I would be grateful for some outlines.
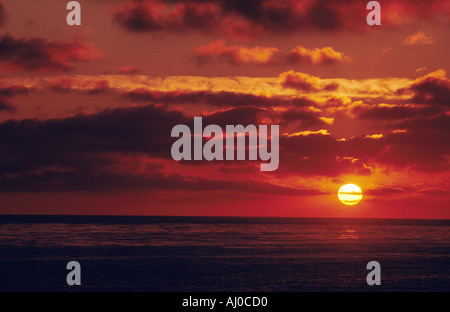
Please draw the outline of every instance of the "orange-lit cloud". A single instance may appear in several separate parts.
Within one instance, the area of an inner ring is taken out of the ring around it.
[[[289,59],[294,62],[305,62],[316,65],[325,64],[338,63],[343,62],[347,62],[350,60],[348,57],[344,56],[342,52],[335,51],[332,47],[316,48],[313,50],[308,49],[301,46],[297,46],[291,51],[289,55]]]
[[[280,74],[280,78],[282,81],[282,86],[286,88],[291,88],[308,92],[315,92],[320,90],[333,91],[337,90],[340,86],[336,83],[327,83],[323,81],[318,77],[314,76],[304,73],[292,71],[288,71]]]
[[[428,68],[424,66],[424,67],[417,68],[416,71],[418,73],[424,71],[426,71]]]
[[[418,31],[418,32],[409,36],[404,39],[402,43],[407,46],[423,45],[427,45],[434,44],[435,42],[435,38],[431,36],[426,35],[423,31]]]
[[[431,114],[437,110],[422,105],[418,92],[412,90],[411,86],[421,80],[414,81],[409,79],[387,78],[360,80],[336,79],[326,79],[300,72],[289,71],[281,74],[277,77],[213,77],[171,76],[162,78],[139,75],[76,75],[52,76],[24,79],[17,77],[0,79],[0,83],[6,91],[9,87],[20,87],[45,93],[46,90],[84,94],[107,94],[128,100],[129,105],[134,102],[140,105],[147,103],[160,104],[183,107],[187,104],[206,109],[214,107],[237,107],[248,106],[277,108],[276,113],[291,117],[282,110],[293,106],[298,110],[291,116],[302,116],[305,112],[299,109],[303,107],[315,107],[321,113],[316,116],[324,122],[332,124],[333,114],[344,114],[372,119],[379,118],[395,118]],[[95,107],[109,107],[110,101],[104,103],[100,102]],[[445,96],[442,92],[436,95]]]
[[[323,97],[314,99],[324,103],[332,98],[350,98],[376,99],[382,96],[386,99],[408,99],[413,93],[408,91],[414,80],[406,78],[345,79],[339,78],[327,79],[295,71],[288,71],[274,77],[248,77],[244,76],[232,77],[175,76],[158,77],[145,75],[82,75],[46,76],[23,79],[19,77],[13,77],[0,79],[0,83],[6,86],[19,85],[29,88],[45,88],[47,84],[58,85],[63,79],[71,91],[82,91],[96,82],[107,81],[110,89],[116,90],[122,93],[134,91],[141,89],[141,92],[149,91],[154,92],[168,92],[189,93],[201,91],[214,92],[229,92],[269,97],[278,96],[300,96],[294,88],[288,88],[284,86],[287,76],[310,77],[312,85],[323,93]],[[341,101],[335,105],[343,104]],[[70,81],[70,86],[66,82]]]
[[[51,90],[59,92],[69,92],[77,90],[91,94],[104,93],[110,90],[110,86],[108,80],[98,80],[96,79],[92,80],[78,81],[75,79],[67,77],[62,77],[48,82],[48,86]]]
[[[273,47],[255,47],[251,48],[241,45],[225,46],[225,40],[219,40],[210,43],[204,46],[198,47],[194,50],[194,55],[199,61],[203,62],[213,58],[225,59],[233,64],[242,64],[246,65],[251,64],[269,64],[274,62],[274,58],[279,50]]]
[[[277,47],[262,47],[260,46],[249,48],[243,45],[238,45],[226,46],[225,40],[219,40],[211,42],[207,45],[198,47],[194,50],[194,56],[198,61],[203,62],[213,59],[223,59],[233,64],[254,65],[262,65],[275,64],[282,65],[300,63],[307,63],[315,65],[329,64],[347,62],[351,60],[340,52],[334,51],[332,47],[316,48],[313,50],[298,46],[289,52],[280,51]]]

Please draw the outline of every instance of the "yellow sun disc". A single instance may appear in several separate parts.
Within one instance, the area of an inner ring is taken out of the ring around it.
[[[362,192],[360,187],[354,184],[346,184],[341,187],[338,192],[338,197],[341,202],[346,205],[355,205],[359,203],[361,201],[362,197]]]

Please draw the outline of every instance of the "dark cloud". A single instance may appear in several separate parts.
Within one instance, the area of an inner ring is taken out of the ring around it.
[[[399,96],[412,95],[409,99],[400,100],[404,104],[412,103],[417,104],[427,104],[438,107],[441,107],[445,109],[450,105],[450,80],[446,76],[446,70],[441,69],[426,75],[418,78],[412,83],[410,87],[401,88],[395,91],[395,95]]]
[[[173,126],[179,123],[186,123],[190,121],[179,112],[171,111],[151,106],[146,107],[122,108],[111,110],[106,110],[100,113],[91,115],[82,115],[61,119],[53,119],[44,121],[36,120],[7,121],[0,124],[0,144],[2,148],[0,155],[0,169],[2,180],[2,185],[15,185],[20,188],[21,183],[28,183],[37,184],[44,188],[47,183],[50,189],[60,184],[69,185],[80,183],[80,189],[84,183],[89,184],[94,175],[98,175],[102,177],[112,173],[104,168],[118,161],[113,154],[120,153],[143,153],[150,156],[169,158],[171,143],[170,132]]]
[[[146,188],[153,189],[217,190],[224,189],[228,190],[293,195],[301,195],[303,191],[294,188],[278,187],[269,183],[252,181],[259,172],[254,163],[242,162],[244,167],[255,167],[254,171],[247,172],[241,168],[241,180],[237,183],[215,179],[196,179],[180,176],[170,170],[172,161],[170,151],[175,138],[170,137],[171,129],[178,124],[186,124],[193,130],[193,118],[177,110],[171,110],[165,105],[156,105],[165,99],[165,103],[183,101],[197,102],[199,97],[209,101],[223,97],[223,103],[233,102],[234,106],[220,107],[215,111],[203,114],[203,125],[216,124],[223,128],[229,124],[280,124],[280,168],[274,173],[282,177],[290,175],[311,175],[334,177],[350,174],[369,175],[378,167],[404,168],[429,172],[441,172],[449,169],[450,116],[444,113],[405,117],[402,111],[399,117],[404,119],[392,120],[387,129],[404,129],[404,132],[392,132],[379,137],[356,137],[346,140],[338,140],[325,130],[311,131],[315,129],[326,129],[326,125],[321,119],[320,111],[308,109],[310,103],[305,99],[288,100],[276,98],[281,103],[290,103],[282,109],[269,101],[264,105],[235,105],[240,95],[229,93],[216,94],[207,92],[155,94],[141,91],[126,94],[144,101],[153,100],[155,105],[111,109],[89,115],[81,114],[67,118],[44,120],[31,119],[6,121],[0,124],[0,184],[3,191],[83,190],[100,191]],[[142,154],[152,161],[140,171],[128,170],[124,158]],[[12,96],[26,94],[29,90],[15,86],[0,89],[1,98],[9,100]],[[304,131],[289,135],[282,129],[299,122],[295,129]],[[225,161],[217,164],[225,173],[234,163]],[[182,165],[206,166],[207,161],[186,162]],[[0,101],[0,110],[12,109],[10,103]],[[258,103],[259,97],[243,98],[252,103]],[[68,81],[69,91],[72,85]]]
[[[170,189],[198,191],[224,190],[242,192],[287,195],[315,195],[323,193],[317,190],[306,190],[277,185],[261,181],[256,181],[242,177],[238,181],[187,177],[166,170],[172,160],[170,154],[171,145],[174,140],[170,135],[172,127],[177,124],[186,124],[192,128],[192,119],[185,116],[180,112],[168,110],[162,107],[144,106],[145,107],[122,108],[108,110],[92,115],[80,115],[63,119],[7,121],[0,124],[0,144],[3,148],[0,152],[0,184],[2,192],[27,191],[98,191],[105,192],[144,189]],[[219,112],[204,117],[205,123],[228,124],[235,121],[245,123],[255,121],[255,111],[247,108],[238,108],[235,112],[229,111]],[[143,155],[152,161],[138,172],[127,170],[123,159],[134,155]]]
[[[423,133],[427,135],[440,134],[450,134],[450,117],[444,112],[436,115],[420,117],[401,120],[389,124],[387,128],[394,129],[407,129],[411,133]]]
[[[339,88],[339,84],[337,83],[332,83],[325,85],[324,90],[327,91],[337,91]]]
[[[445,195],[450,195],[450,190],[448,190],[440,188],[426,188],[418,191],[418,193],[422,194],[433,195],[438,195],[436,196]]]
[[[325,128],[329,126],[326,122],[321,119],[322,116],[320,112],[311,110],[311,109],[304,107],[287,107],[284,111],[274,114],[277,120],[280,120],[280,125],[287,128],[292,123],[297,122],[301,123],[296,127],[298,130],[305,129],[303,130],[309,129],[309,130]]]
[[[445,77],[441,76],[426,76],[420,79],[413,84],[410,89],[414,94],[412,100],[414,103],[425,104],[430,104],[438,106],[446,107],[450,107],[450,80]]]
[[[440,70],[418,78],[408,87],[399,89],[393,94],[404,97],[400,99],[389,99],[382,97],[374,99],[361,99],[365,102],[379,105],[357,105],[351,110],[358,118],[367,119],[371,119],[379,121],[386,121],[387,128],[391,130],[396,129],[408,129],[410,133],[417,133],[421,134],[438,133],[444,134],[449,132],[448,119],[447,111],[450,103],[450,80],[446,78],[444,70]],[[384,103],[391,103],[387,105]]]
[[[449,169],[450,165],[448,159],[450,152],[450,147],[448,143],[450,140],[450,132],[434,133],[428,132],[426,128],[418,131],[413,131],[388,135],[382,140],[386,147],[378,157],[378,159],[381,163],[393,165],[397,167],[410,168],[418,171],[429,172],[441,172]],[[447,122],[449,121],[447,117]]]
[[[368,189],[364,191],[364,194],[367,195],[381,196],[384,195],[397,194],[404,193],[406,190],[399,188],[387,186],[380,186],[373,189]]]
[[[291,31],[309,27],[324,30],[338,29],[344,26],[345,17],[339,16],[340,10],[338,5],[331,6],[324,1],[316,1],[311,5],[307,3],[295,6],[295,1],[252,0],[242,1],[227,0],[205,1],[147,1],[126,1],[120,5],[113,6],[114,19],[124,27],[132,31],[156,31],[160,30],[171,31],[181,31],[196,30],[204,32],[218,32],[225,33],[224,27],[234,24],[229,21],[246,23],[247,27],[240,30],[248,30],[254,33],[258,27],[270,32],[281,31]],[[358,2],[352,0],[353,4]],[[355,11],[354,6],[350,8]]]
[[[131,1],[127,0],[120,5],[112,5],[113,19],[127,30],[136,32],[153,31],[170,31],[179,33],[191,31],[197,31],[209,33],[214,33],[233,38],[249,38],[257,36],[261,33],[262,27],[247,20],[241,16],[234,13],[226,14],[223,9],[223,4],[215,1],[171,1],[147,0]]]
[[[184,31],[195,30],[209,33],[213,32],[231,35],[236,34],[238,28],[241,33],[248,31],[247,37],[265,32],[270,32],[278,35],[301,30],[337,31],[338,30],[363,31],[368,29],[365,21],[367,13],[366,2],[355,0],[317,0],[309,1],[283,0],[199,0],[195,1],[177,0],[142,0],[134,1],[126,0],[122,4],[113,6],[113,16],[118,23],[127,29],[133,31]],[[444,0],[433,0],[426,3],[418,0],[408,1],[397,0],[382,4],[385,16],[405,15],[420,19],[427,19],[449,13],[445,9]],[[388,27],[393,23],[397,26],[400,21],[396,20],[385,19],[383,23]],[[234,31],[229,29],[235,27]],[[409,19],[405,19],[404,24]]]
[[[187,123],[191,121],[181,113],[151,106],[130,108],[120,108],[103,111],[97,114],[87,115],[81,114],[63,119],[53,119],[44,121],[27,119],[19,121],[6,121],[0,125],[0,136],[3,144],[10,146],[13,150],[24,151],[29,148],[38,153],[42,151],[47,154],[46,150],[51,151],[57,150],[58,152],[70,155],[73,151],[78,152],[139,152],[146,153],[156,156],[170,155],[170,132],[173,126],[180,123]],[[46,159],[54,160],[50,153]],[[4,170],[8,170],[5,166]]]
[[[132,31],[152,31],[163,30],[180,31],[192,30],[213,29],[217,27],[220,12],[218,7],[212,3],[204,2],[192,2],[184,1],[176,4],[173,10],[168,9],[163,1],[125,1],[122,5],[113,7],[114,15],[115,20],[128,29]]]
[[[173,103],[196,104],[200,103],[220,107],[247,106],[252,106],[267,107],[281,104],[283,99],[276,97],[270,98],[263,96],[259,96],[248,94],[230,92],[222,91],[218,92],[202,91],[171,91],[165,92],[157,91],[153,91],[145,89],[136,89],[122,94],[126,98],[132,101],[144,101],[148,102],[172,104]]]
[[[23,86],[17,85],[11,85],[13,86],[4,87],[0,87],[0,97],[13,97],[19,95],[24,95],[29,94],[30,90],[30,89]]]
[[[242,16],[256,24],[263,26],[266,31],[275,32],[283,31],[286,32],[311,29],[325,31],[330,31],[343,29],[352,30],[361,30],[365,25],[359,21],[365,21],[366,11],[365,4],[357,0],[348,0],[344,1],[332,0],[317,0],[300,2],[295,0],[262,0],[244,1],[234,0],[230,1],[226,0],[219,0],[218,3],[223,6],[226,11]],[[350,20],[348,16],[354,17]]]
[[[196,178],[187,178],[176,174],[170,175],[156,171],[145,175],[139,175],[122,172],[113,172],[96,167],[89,170],[72,170],[54,167],[35,171],[20,175],[6,175],[0,176],[0,184],[2,187],[2,192],[15,192],[32,191],[37,192],[60,191],[114,192],[144,190],[174,190],[197,191],[228,191],[250,193],[285,195],[311,196],[324,194],[322,191],[313,189],[299,189],[291,187],[277,185],[265,182],[246,180],[227,180]]]
[[[125,93],[124,92],[123,97],[132,101],[141,101],[153,103],[176,104],[205,104],[217,107],[236,107],[247,106],[262,107],[293,106],[297,107],[310,106],[319,106],[316,102],[307,98],[289,98],[278,96],[273,96],[269,97],[262,95],[257,95],[233,92],[221,91],[217,92],[207,91],[169,91],[165,92],[159,91],[154,91],[146,89],[136,89]]]
[[[219,92],[201,91],[174,91],[168,92],[152,91],[144,89],[138,89],[127,92],[122,96],[133,101],[142,101],[151,103],[174,104],[204,104],[224,109],[224,110],[205,115],[205,119],[213,123],[221,125],[227,125],[221,120],[227,120],[228,124],[257,124],[263,121],[273,123],[278,122],[282,128],[287,127],[292,123],[297,122],[302,122],[296,125],[298,129],[319,128],[329,126],[321,118],[321,112],[317,110],[311,110],[308,106],[320,106],[315,102],[306,98],[291,98],[275,96],[271,97],[261,96],[223,91]],[[283,108],[281,111],[275,108]]]
[[[397,132],[389,133],[379,138],[365,137],[367,138],[356,137],[343,141],[338,141],[331,135],[323,133],[306,132],[302,135],[285,136],[280,139],[280,166],[277,173],[284,174],[319,175],[335,177],[345,174],[352,174],[369,175],[375,168],[388,166],[397,168],[408,169],[425,172],[442,172],[450,168],[448,157],[450,153],[450,117],[444,115],[434,116],[424,119],[410,120],[391,126],[395,128],[403,125],[406,132]]]
[[[368,107],[364,106],[357,106],[353,108],[352,112],[359,117],[365,119],[393,120],[405,119],[407,118],[418,117],[423,117],[430,116],[443,112],[439,107],[434,107],[430,106],[424,107],[408,105],[397,105],[395,106],[372,106]]]
[[[1,0],[0,1],[0,27],[4,25],[6,20],[6,11],[4,7],[3,1]]]
[[[0,64],[4,67],[18,68],[29,71],[66,71],[73,68],[73,62],[80,61],[88,61],[100,58],[103,54],[91,45],[80,40],[62,42],[54,41],[49,41],[40,38],[26,39],[16,39],[9,35],[5,35],[0,38]]]
[[[410,168],[418,171],[429,172],[441,172],[449,169],[450,165],[448,158],[450,151],[450,121],[450,117],[445,113],[440,113],[429,116],[420,116],[392,122],[388,124],[388,128],[395,129],[402,129],[401,132],[394,132],[386,135],[378,141],[383,144],[383,148],[377,157],[377,161],[384,164],[391,165],[402,168]]]
[[[220,126],[224,129],[228,125],[235,125],[240,124],[244,125],[255,124],[255,125],[260,124],[262,119],[271,117],[271,110],[263,108],[251,107],[239,107],[235,108],[222,110],[207,114],[204,114],[204,124],[215,124]]]
[[[16,111],[16,107],[11,103],[9,99],[0,97],[0,112],[14,112]]]
[[[155,187],[157,188],[178,189],[196,191],[222,191],[222,190],[243,192],[250,193],[270,194],[285,195],[306,195],[311,196],[324,194],[322,191],[314,189],[299,189],[291,187],[278,185],[266,182],[246,180],[245,181],[227,180],[203,179],[184,179],[180,176],[170,179],[161,178],[163,182],[156,182],[161,185]]]
[[[369,175],[372,170],[366,166],[376,155],[382,148],[382,144],[373,140],[357,139],[353,139],[349,141],[337,141],[333,136],[326,134],[312,133],[310,134],[291,136],[285,136],[280,139],[280,169],[276,172],[280,174],[309,175],[316,175],[332,177],[337,177],[343,174],[352,174]],[[359,148],[366,148],[362,150]]]
[[[0,111],[7,112],[15,112],[18,108],[12,103],[11,98],[12,98],[19,95],[24,95],[29,94],[31,90],[25,87],[17,85],[11,85],[13,86],[4,87],[0,87]]]

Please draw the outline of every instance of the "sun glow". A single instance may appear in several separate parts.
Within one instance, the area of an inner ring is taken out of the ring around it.
[[[362,197],[362,192],[360,187],[354,184],[346,184],[341,187],[338,192],[338,197],[341,202],[346,205],[355,205],[359,203],[361,201]]]

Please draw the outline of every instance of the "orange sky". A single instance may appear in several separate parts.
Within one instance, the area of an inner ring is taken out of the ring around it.
[[[448,1],[381,1],[382,26],[366,25],[366,1],[281,0],[141,1],[79,1],[82,8],[82,26],[67,26],[65,3],[54,0],[39,1],[2,0],[0,6],[0,214],[97,214],[198,215],[419,218],[450,218],[449,150],[450,132],[449,28],[450,6]],[[280,124],[280,167],[275,172],[260,172],[259,161],[208,161],[175,162],[170,155],[172,126],[182,123],[192,126],[193,116],[203,116],[204,124]],[[344,183],[355,183],[363,189],[363,199],[357,206],[344,206],[337,200],[337,191]]]

